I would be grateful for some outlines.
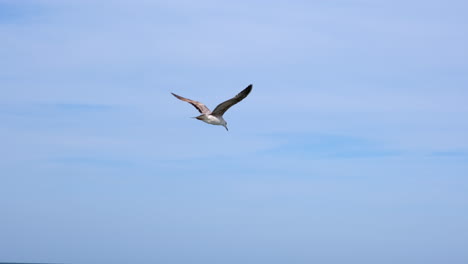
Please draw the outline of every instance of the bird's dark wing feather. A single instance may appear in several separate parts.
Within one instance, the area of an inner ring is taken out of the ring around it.
[[[212,112],[202,103],[200,103],[200,102],[185,98],[181,96],[177,95],[173,93],[171,93],[172,95],[181,100],[189,103],[195,107],[200,113],[205,114],[209,114]]]
[[[236,104],[241,101],[248,96],[252,89],[252,85],[250,85],[247,87],[234,97],[220,104],[215,108],[211,114],[215,116],[221,116],[232,106]]]

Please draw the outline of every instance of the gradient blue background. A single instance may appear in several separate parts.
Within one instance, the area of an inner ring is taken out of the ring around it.
[[[27,1],[0,0],[0,261],[83,263],[314,263],[468,264],[468,2],[453,0],[236,1],[69,1],[49,0]],[[250,96],[225,114],[231,131],[188,118],[198,114],[193,107],[174,98],[170,92],[201,101],[211,107],[237,93],[251,83],[255,86]]]

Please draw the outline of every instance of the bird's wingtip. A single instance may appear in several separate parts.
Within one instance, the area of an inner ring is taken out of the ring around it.
[[[253,85],[252,84],[248,85],[243,91],[248,93],[246,94],[250,93],[251,89],[252,90]]]

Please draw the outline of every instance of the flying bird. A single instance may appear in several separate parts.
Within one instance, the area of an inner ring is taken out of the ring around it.
[[[223,126],[228,130],[227,126],[227,122],[223,118],[223,114],[231,107],[241,101],[248,96],[252,89],[252,83],[248,86],[238,94],[232,98],[221,103],[211,112],[203,103],[182,97],[171,92],[172,95],[181,100],[189,103],[195,107],[201,114],[195,118],[209,124],[215,125],[219,125]]]

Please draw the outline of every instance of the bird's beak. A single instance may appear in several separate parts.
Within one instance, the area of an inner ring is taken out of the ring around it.
[[[228,129],[226,125],[224,125],[225,128],[228,132]]]

